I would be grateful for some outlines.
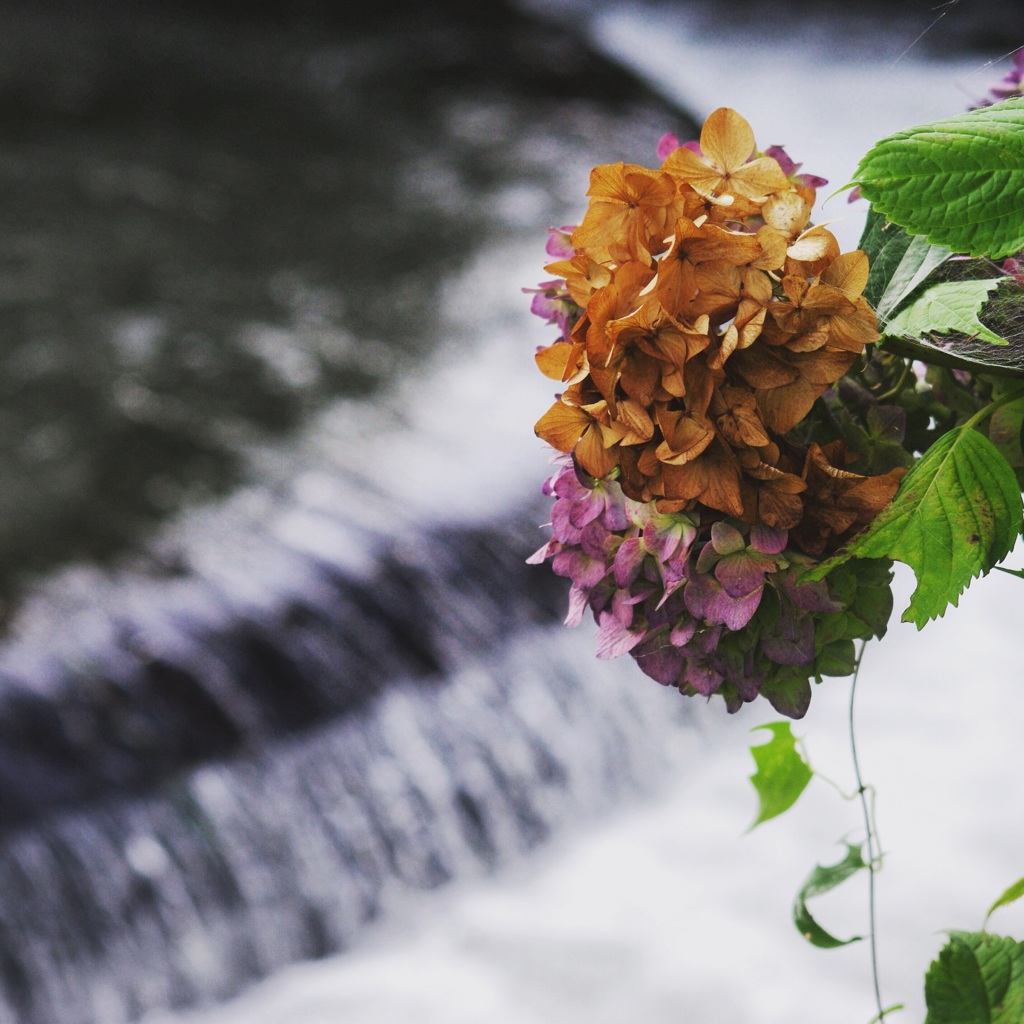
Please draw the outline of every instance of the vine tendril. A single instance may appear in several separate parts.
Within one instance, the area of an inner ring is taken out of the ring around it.
[[[868,898],[869,942],[873,985],[878,1013],[875,1020],[883,1023],[889,1010],[884,1008],[881,995],[878,964],[875,911],[875,874],[880,866],[882,853],[879,848],[877,830],[874,825],[873,807],[869,806],[867,794],[870,788],[863,783],[857,751],[854,721],[854,712],[857,683],[867,641],[862,641],[857,653],[851,685],[848,717],[851,752],[857,789],[863,813],[866,835],[868,879]]]

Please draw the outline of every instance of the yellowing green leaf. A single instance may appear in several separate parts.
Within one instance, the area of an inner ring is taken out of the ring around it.
[[[932,286],[889,321],[884,328],[886,334],[916,339],[930,334],[955,332],[984,340],[994,345],[1005,346],[1008,342],[986,327],[979,318],[982,307],[1004,278],[943,282]]]

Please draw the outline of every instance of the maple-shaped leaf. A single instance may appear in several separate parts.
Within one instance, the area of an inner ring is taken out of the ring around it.
[[[982,340],[1001,347],[1009,344],[1006,340],[993,332],[980,319],[981,309],[1005,277],[976,280],[946,281],[931,286],[916,299],[889,320],[885,328],[885,334],[914,339],[923,338],[931,334],[947,334],[953,332]]]
[[[758,726],[754,730],[770,730],[773,736],[767,743],[750,747],[750,751],[757,767],[755,774],[749,777],[759,796],[759,814],[750,829],[782,813],[795,803],[812,778],[813,772],[796,747],[796,741],[788,722],[776,722]]]
[[[986,573],[1007,555],[1021,530],[1022,497],[1014,472],[992,442],[966,424],[941,436],[907,474],[891,504],[860,534],[840,552],[807,575],[808,579],[822,579],[836,566],[852,558],[887,558],[907,564],[917,576],[917,587],[902,618],[922,628],[930,619],[941,616],[949,604],[956,606],[960,595],[973,577]]]

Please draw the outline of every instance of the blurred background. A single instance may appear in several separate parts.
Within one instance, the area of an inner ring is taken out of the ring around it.
[[[976,103],[1024,40],[1015,2],[854,2],[828,14],[811,4],[402,2],[355,10],[319,3],[0,3],[0,1017],[1,1024],[510,1022],[867,1020],[873,1013],[865,951],[809,951],[788,924],[789,902],[814,863],[836,861],[858,815],[823,786],[786,819],[739,838],[754,814],[747,730],[767,716],[755,708],[734,719],[658,688],[629,662],[597,663],[590,629],[563,631],[565,582],[523,562],[545,539],[547,454],[531,427],[551,398],[531,353],[552,338],[520,290],[543,279],[545,228],[580,220],[591,166],[621,160],[650,165],[665,130],[690,139],[714,106],[736,106],[765,145],[777,144],[838,188],[878,137]],[[946,927],[977,927],[990,902],[1022,872],[1023,802],[1002,780],[1021,777],[1019,672],[1009,652],[1021,582],[995,573],[922,635],[897,624],[864,668],[864,768],[879,786],[882,837],[892,857],[880,882],[883,981],[920,1018],[920,979]],[[852,789],[844,719],[847,684],[831,681],[802,725],[813,763]],[[856,245],[865,210],[837,196],[818,211],[848,249]],[[834,930],[864,930],[864,891],[835,895]]]

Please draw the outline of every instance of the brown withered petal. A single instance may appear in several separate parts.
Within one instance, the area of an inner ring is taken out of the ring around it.
[[[775,159],[766,157],[750,160],[756,148],[754,135],[748,122],[735,111],[728,108],[718,108],[709,115],[702,128],[700,142],[702,157],[682,147],[670,154],[663,165],[665,169],[680,177],[700,193],[716,196],[730,194],[751,199],[759,199],[790,188],[790,183]]]
[[[720,259],[725,260],[738,267],[750,264],[762,255],[762,249],[758,236],[747,232],[732,231],[710,223],[697,227],[696,233],[690,235],[680,246],[686,250],[687,258],[696,264]]]
[[[689,309],[694,314],[707,315],[718,319],[732,314],[738,304],[743,286],[743,276],[739,268],[724,260],[716,260],[701,264],[695,269],[695,277],[698,287],[698,293],[691,302]]]
[[[795,239],[806,227],[811,213],[811,205],[795,190],[779,193],[767,199],[762,208],[762,215],[766,224],[791,239]]]
[[[849,315],[856,310],[854,302],[849,299],[841,289],[825,283],[820,283],[810,286],[802,301],[801,307],[805,314],[813,316],[842,316]]]
[[[654,294],[671,313],[678,313],[692,300],[700,283],[695,270],[703,264],[714,262],[736,267],[745,266],[760,257],[762,252],[760,243],[755,235],[745,232],[730,231],[711,223],[699,225],[684,217],[677,220],[672,247],[660,258]]]
[[[750,267],[756,269],[764,271],[776,271],[783,267],[785,262],[789,240],[786,236],[776,229],[766,225],[758,229],[757,237],[762,249],[761,255],[750,263]]]
[[[710,412],[721,435],[733,446],[746,445],[752,447],[760,447],[770,444],[771,440],[767,433],[753,392],[748,389],[732,386],[726,386],[718,389],[711,403]]]
[[[607,364],[614,342],[608,335],[608,325],[634,312],[640,304],[639,297],[641,291],[653,277],[654,272],[648,265],[637,261],[631,261],[616,268],[610,284],[595,291],[586,307],[588,326],[586,330],[587,355],[592,366],[603,366]]]
[[[595,423],[585,432],[576,445],[574,451],[575,457],[586,472],[597,478],[602,478],[612,472],[618,462],[619,451],[617,446],[606,448],[600,425]]]
[[[805,277],[799,274],[787,273],[782,278],[780,284],[782,290],[793,310],[799,310],[804,299],[810,288],[810,284]],[[783,317],[788,311],[780,308],[776,313],[776,318],[781,322]]]
[[[685,366],[683,375],[686,387],[685,406],[687,413],[695,418],[702,419],[706,416],[714,389],[725,377],[724,371],[711,369],[704,359],[698,358],[689,361]]]
[[[707,347],[709,340],[706,333],[707,323],[689,330],[668,314],[657,300],[651,299],[625,317],[606,323],[606,334],[612,345],[612,353],[609,357],[609,364],[613,364],[621,355],[620,351],[632,342],[647,355],[681,369],[689,358]]]
[[[784,435],[807,415],[815,401],[827,387],[848,371],[856,358],[855,354],[824,349],[805,353],[791,353],[784,349],[773,351],[772,357],[798,373],[797,379],[780,387],[761,389],[755,381],[749,381],[756,390],[758,403],[768,430]]]
[[[686,511],[692,508],[694,504],[694,501],[672,500],[664,498],[658,498],[655,503],[656,510],[660,513],[664,514],[668,514]]]
[[[818,554],[835,549],[868,524],[890,503],[906,470],[901,467],[881,476],[863,477],[842,468],[845,461],[845,445],[841,442],[834,442],[823,448],[813,443],[808,450],[804,473],[808,486],[805,502],[805,517],[797,529],[795,540],[808,554]]]
[[[706,222],[723,224],[727,222],[742,222],[750,217],[759,215],[761,204],[745,197],[737,195],[728,195],[724,197],[715,197],[693,191],[684,185],[684,197],[687,202],[683,213],[697,224]]]
[[[639,337],[637,343],[641,349],[657,359],[669,364],[678,371],[682,370],[688,360],[707,348],[711,342],[707,333],[687,330],[676,321],[666,316],[648,335]]]
[[[696,419],[677,410],[670,410],[662,407],[657,410],[658,423],[664,439],[656,451],[659,460],[670,465],[681,465],[698,457],[709,445],[716,435],[713,427],[706,421]]]
[[[656,475],[660,475],[661,469],[661,464],[657,455],[657,445],[652,443],[646,446],[637,456],[637,466],[638,470],[648,477],[652,477]]]
[[[803,515],[804,503],[800,496],[807,488],[806,482],[799,476],[780,470],[761,461],[757,465],[746,469],[744,486],[745,514],[748,521],[764,523],[774,528],[790,530],[799,523]]]
[[[565,279],[567,289],[572,299],[581,307],[585,307],[594,290],[610,284],[612,276],[611,269],[607,266],[596,262],[584,254],[579,254],[571,259],[558,261],[545,266],[546,272]]]
[[[828,320],[824,320],[816,326],[793,335],[785,344],[786,349],[792,352],[801,353],[816,351],[831,341],[831,330]],[[855,351],[859,352],[863,346],[859,346]],[[837,348],[844,347],[837,344]]]
[[[740,481],[741,471],[735,456],[727,446],[715,439],[698,459],[682,465],[665,464],[662,468],[662,479],[666,498],[674,500],[694,499],[713,509],[738,517],[742,515],[743,509]]]
[[[752,302],[766,307],[772,299],[773,293],[773,285],[771,277],[762,270],[752,267],[741,269],[741,301]]]
[[[752,387],[763,390],[777,388],[793,383],[800,377],[800,371],[781,357],[776,351],[759,346],[754,346],[748,349],[737,352],[730,365],[732,371],[738,373],[741,378]]]
[[[663,370],[660,382],[661,392],[655,394],[655,400],[664,402],[674,398],[680,398],[686,395],[685,384],[683,374],[674,367],[667,367]]]
[[[729,357],[737,348],[739,337],[738,331],[734,324],[730,324],[723,334],[717,340],[717,345],[712,346],[707,358],[707,365],[714,370],[721,370]]]
[[[749,348],[761,334],[767,313],[767,308],[741,300],[734,322],[738,330],[737,349]]]
[[[757,348],[766,348],[770,349],[784,346],[793,338],[794,334],[783,330],[778,324],[773,314],[766,319],[762,327]],[[788,305],[788,303],[774,302],[768,308],[770,314],[775,306]]]
[[[665,246],[662,241],[683,209],[683,202],[672,178],[663,172],[621,163],[597,166],[592,170],[588,194],[591,201],[583,220],[570,237],[572,244],[598,262],[603,262],[611,256],[625,254],[626,258],[645,260]]]
[[[870,267],[867,255],[860,249],[837,256],[822,274],[820,279],[821,283],[840,289],[848,299],[855,300],[860,296],[867,284]]]
[[[785,268],[786,274],[795,274],[812,278],[822,273],[840,254],[839,245],[833,234],[822,225],[817,225],[803,232],[792,245],[788,247]]]
[[[606,403],[610,405],[614,404],[616,384],[618,383],[619,375],[617,368],[590,365],[589,380],[598,391]]]
[[[585,358],[582,352],[569,342],[559,341],[547,347],[538,350],[535,356],[536,364],[543,374],[550,379],[558,381],[567,381],[575,383],[571,378],[577,376],[579,380],[586,375],[587,369]],[[574,355],[583,359],[574,365],[570,361]]]
[[[662,379],[662,372],[664,364],[634,347],[625,357],[619,365],[620,373],[619,383],[628,396],[646,407],[652,403]]]
[[[617,401],[615,408],[615,422],[626,431],[621,439],[621,444],[632,445],[645,442],[651,439],[654,433],[654,424],[644,405],[631,399]]]
[[[865,298],[856,299],[853,312],[847,315],[833,316],[829,319],[830,334],[828,343],[830,347],[856,353],[860,353],[865,345],[877,342],[881,336],[878,330],[877,317]]]
[[[559,398],[535,424],[535,434],[561,452],[571,452],[576,445],[584,431],[593,421],[589,414],[577,406],[568,404]]]
[[[858,519],[865,523],[872,521],[890,502],[906,469],[900,466],[886,474],[877,476],[863,476],[844,470],[846,450],[843,442],[839,441],[822,447],[812,442],[808,450],[805,474],[809,488],[816,498],[834,506],[841,506],[855,513]]]

